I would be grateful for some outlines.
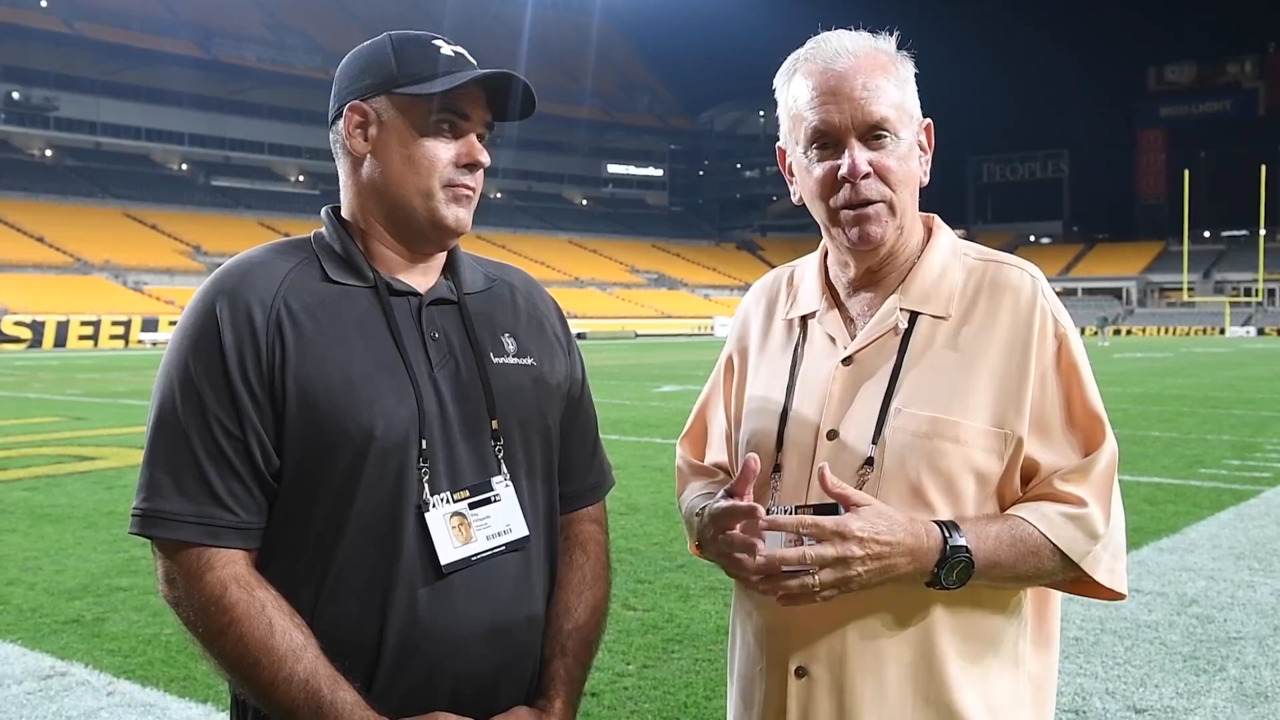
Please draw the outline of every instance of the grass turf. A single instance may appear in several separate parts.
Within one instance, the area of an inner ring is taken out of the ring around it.
[[[156,593],[149,550],[143,541],[125,535],[149,395],[159,353],[11,354],[0,358],[0,640],[8,640],[181,696],[225,707],[226,686],[196,650]],[[687,556],[674,504],[671,443],[684,423],[689,407],[719,351],[714,341],[588,344],[584,346],[606,442],[619,479],[610,504],[616,579],[609,629],[584,701],[582,718],[724,717],[724,649],[729,583],[717,570]],[[1280,341],[1209,338],[1122,338],[1107,348],[1089,348],[1121,446],[1122,474],[1140,477],[1182,479],[1263,488],[1274,486],[1280,467],[1280,438]],[[1254,490],[1135,481],[1123,484],[1131,547],[1135,549],[1257,494]]]

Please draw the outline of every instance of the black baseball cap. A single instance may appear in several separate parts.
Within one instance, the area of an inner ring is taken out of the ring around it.
[[[389,31],[369,40],[352,49],[337,66],[332,86],[329,113],[330,124],[340,116],[348,103],[384,94],[435,95],[475,81],[484,90],[494,122],[522,121],[532,115],[536,107],[536,98],[531,84],[519,74],[506,69],[482,69],[466,49],[437,34],[421,31]]]

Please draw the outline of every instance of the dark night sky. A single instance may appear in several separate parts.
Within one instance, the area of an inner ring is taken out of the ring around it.
[[[1280,2],[1137,2],[1085,0],[1066,3],[1037,0],[968,2],[908,0],[874,3],[822,0],[600,0],[602,13],[632,39],[651,67],[694,115],[730,99],[769,97],[771,77],[784,56],[820,29],[851,26],[899,30],[916,57],[923,108],[937,122],[936,176],[925,200],[927,208],[958,218],[965,210],[964,159],[971,154],[1066,147],[1072,152],[1072,220],[1095,231],[1124,231],[1131,219],[1134,199],[1132,103],[1142,91],[1147,65],[1185,59],[1209,60],[1231,55],[1263,52],[1268,41],[1280,41]]]

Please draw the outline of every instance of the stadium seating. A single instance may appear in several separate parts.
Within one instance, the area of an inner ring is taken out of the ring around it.
[[[760,237],[755,240],[761,250],[760,255],[773,266],[781,266],[807,254],[817,249],[820,239],[815,237]]]
[[[197,247],[212,256],[230,256],[274,239],[278,239],[280,235],[256,221],[246,217],[208,213],[180,211],[138,210],[134,215],[165,234],[176,238],[189,245]]]
[[[663,250],[653,244],[637,241],[600,239],[592,241],[589,248],[625,265],[644,272],[664,274],[691,286],[724,287],[741,285],[742,282],[727,275],[684,259]]]
[[[644,280],[632,274],[621,264],[590,250],[590,245],[577,245],[565,238],[543,235],[520,234],[487,231],[480,234],[483,239],[582,281],[608,284],[631,285],[644,284]]]
[[[1188,275],[1195,277],[1203,275],[1217,257],[1224,252],[1224,248],[1220,246],[1192,246],[1187,249]],[[1183,253],[1181,247],[1169,247],[1159,255],[1155,259],[1144,271],[1149,275],[1181,275],[1183,268]]]
[[[283,237],[309,235],[322,225],[318,216],[314,219],[275,217],[263,217],[259,222],[270,229],[279,233]]]
[[[91,314],[173,314],[176,310],[174,306],[96,275],[0,273],[0,306],[14,313],[29,312]]]
[[[1101,277],[1134,276],[1139,274],[1163,252],[1166,243],[1160,241],[1140,241],[1136,242],[1109,242],[1099,243],[1087,252],[1068,274],[1073,277]]]
[[[575,279],[567,274],[542,263],[515,253],[506,248],[487,241],[475,235],[466,235],[462,241],[462,246],[470,252],[491,259],[510,264],[527,272],[536,279],[543,282],[569,283]]]
[[[144,291],[148,294],[172,303],[180,308],[185,308],[195,293],[196,287],[152,286],[147,286]]]
[[[0,265],[24,267],[69,267],[75,265],[75,260],[67,255],[21,234],[6,226],[0,224]]]
[[[204,272],[207,267],[189,257],[189,249],[131,219],[118,208],[69,205],[30,201],[0,200],[0,217],[33,234],[42,237],[49,243],[94,265],[118,268]]]
[[[1062,296],[1061,299],[1076,326],[1081,327],[1096,325],[1099,316],[1106,316],[1114,322],[1123,314],[1123,307],[1117,298],[1106,296]]]
[[[1066,244],[1030,245],[1023,245],[1018,247],[1015,254],[1037,265],[1046,276],[1051,277],[1057,276],[1078,256],[1084,244]]]
[[[1220,307],[1212,310],[1172,308],[1136,308],[1126,317],[1121,320],[1122,325],[1171,327],[1176,326],[1223,326],[1226,311]],[[1232,323],[1237,325],[1244,321],[1249,313],[1247,312],[1232,313]]]
[[[742,284],[752,284],[770,269],[767,265],[749,253],[735,246],[726,244],[706,245],[683,243],[660,242],[654,244],[659,248],[699,265],[712,269],[737,280]]]
[[[611,318],[628,317],[626,318],[658,317],[662,314],[654,309],[613,295],[597,288],[574,288],[552,287],[547,289],[568,317]]]
[[[1217,272],[1257,274],[1259,264],[1258,259],[1258,249],[1256,244],[1241,243],[1230,248],[1214,268]],[[1273,245],[1264,249],[1264,273],[1270,274],[1280,272],[1280,247]]]
[[[616,289],[613,294],[622,299],[653,308],[662,314],[672,317],[710,317],[718,315],[731,315],[734,310],[730,306],[681,290],[656,288]]]

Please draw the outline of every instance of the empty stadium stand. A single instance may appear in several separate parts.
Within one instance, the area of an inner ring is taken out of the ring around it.
[[[1134,276],[1139,274],[1155,260],[1164,250],[1166,244],[1161,241],[1138,241],[1134,242],[1105,242],[1094,245],[1076,264],[1068,274],[1072,277]]]
[[[18,273],[0,273],[0,306],[9,312],[20,313],[129,314],[172,314],[177,310],[173,305],[128,288],[105,277],[93,275]]]
[[[755,239],[756,244],[760,247],[760,254],[766,261],[774,266],[780,266],[816,250],[820,240],[815,237],[760,237]]]
[[[1223,246],[1190,246],[1187,253],[1188,269],[1188,274],[1194,277],[1202,276],[1224,251]],[[1181,247],[1169,246],[1160,254],[1154,260],[1144,271],[1149,275],[1176,275],[1180,276],[1183,270],[1183,253]]]
[[[729,244],[707,245],[684,243],[660,242],[655,244],[656,247],[693,263],[716,271],[736,280],[741,284],[749,284],[759,279],[770,267],[748,252]]]
[[[140,210],[130,213],[159,232],[211,256],[230,256],[274,239],[279,239],[281,235],[254,219],[236,215],[170,210]]]
[[[184,309],[196,292],[197,288],[193,287],[185,287],[163,286],[152,285],[144,288],[145,293],[171,303],[180,308]]]
[[[726,305],[683,290],[656,288],[617,289],[612,293],[619,298],[652,308],[665,315],[672,317],[712,317],[718,315],[730,315],[733,309]]]
[[[0,200],[0,219],[32,236],[41,238],[50,245],[93,265],[116,268],[204,272],[208,268],[190,257],[188,248],[132,219],[118,208],[15,200]]]
[[[20,233],[6,225],[0,225],[0,265],[22,267],[71,267],[77,262],[68,254],[57,250]]]
[[[1032,245],[1023,245],[1016,248],[1015,254],[1037,265],[1046,276],[1053,277],[1060,275],[1075,259],[1085,247],[1083,244],[1069,243],[1062,244]]]
[[[742,282],[718,271],[708,268],[665,251],[653,244],[639,241],[600,239],[583,246],[639,271],[666,275],[690,286],[725,287],[741,285]]]
[[[552,287],[547,289],[568,317],[577,318],[635,318],[658,317],[662,314],[653,308],[630,301],[608,293],[598,288],[578,288]]]
[[[478,234],[483,239],[581,281],[606,284],[635,285],[645,284],[644,280],[628,271],[624,265],[572,242],[566,238],[544,235],[506,233],[495,231],[484,231]]]

